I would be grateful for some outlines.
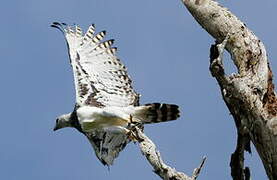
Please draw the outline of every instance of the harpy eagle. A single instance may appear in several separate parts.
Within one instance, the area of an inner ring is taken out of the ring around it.
[[[73,71],[76,94],[76,103],[73,112],[59,116],[56,121],[54,131],[65,127],[73,127],[86,136],[92,145],[99,160],[105,165],[110,166],[121,150],[130,142],[129,133],[132,124],[142,128],[144,124],[151,123],[155,123],[173,120],[179,118],[179,110],[177,105],[171,104],[152,103],[152,104],[139,105],[139,94],[135,92],[132,86],[132,82],[125,67],[116,56],[116,48],[112,46],[114,40],[103,41],[106,32],[104,31],[95,34],[95,28],[92,24],[84,35],[79,26],[69,26],[63,23],[54,22],[51,26],[59,29],[65,37],[67,44],[70,61]]]

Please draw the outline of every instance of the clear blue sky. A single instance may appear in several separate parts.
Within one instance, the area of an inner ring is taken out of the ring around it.
[[[25,179],[32,180],[55,180],[130,179],[134,180],[147,179],[151,180],[159,179],[155,174],[151,172],[151,168],[141,154],[137,145],[129,144],[109,171],[97,160],[87,139],[73,129],[65,129],[54,133],[52,129],[54,125],[56,116],[72,111],[75,99],[72,74],[69,62],[65,43],[61,33],[50,27],[51,22],[58,21],[79,24],[84,30],[92,23],[96,24],[97,31],[107,30],[107,38],[117,39],[115,44],[119,49],[118,55],[128,68],[129,73],[134,81],[134,86],[138,92],[142,94],[141,103],[160,102],[176,103],[181,107],[182,115],[178,121],[146,126],[145,131],[157,145],[166,163],[190,175],[205,154],[208,158],[199,179],[230,179],[229,158],[235,148],[236,132],[233,121],[221,97],[217,82],[211,76],[208,69],[209,65],[209,48],[213,40],[194,20],[183,5],[180,0],[168,1],[149,0],[141,1],[120,0],[116,1],[110,0],[32,0],[18,1],[12,0],[1,3],[0,14],[2,24],[0,30],[0,39],[1,65],[0,78],[2,83],[0,96],[1,102],[0,161],[0,179],[11,180]],[[243,1],[220,1],[239,16],[262,40],[266,44],[271,65],[276,79],[277,65],[276,37],[277,27],[276,19],[277,15],[276,9],[277,2],[272,0],[262,2],[257,0],[247,0]],[[246,164],[251,167],[253,179],[266,179],[261,162],[254,150],[253,156],[246,155]],[[224,62],[231,73],[234,69],[228,55]]]

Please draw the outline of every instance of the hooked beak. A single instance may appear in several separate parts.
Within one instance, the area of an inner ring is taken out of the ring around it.
[[[55,131],[59,129],[60,129],[62,128],[58,126],[56,122],[55,128],[54,126],[53,131]]]
[[[56,125],[53,129],[53,131],[55,131],[59,129],[59,127],[58,129]]]
[[[53,128],[53,132],[54,131],[61,129],[61,127],[59,127],[57,125]]]
[[[56,119],[55,128],[54,126],[53,131],[55,131],[61,128],[58,126],[58,118]]]

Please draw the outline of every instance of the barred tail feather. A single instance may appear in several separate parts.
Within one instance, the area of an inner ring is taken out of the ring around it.
[[[142,120],[141,118],[142,122],[147,124],[150,123],[155,123],[164,122],[168,121],[175,120],[179,117],[180,117],[180,113],[179,108],[177,105],[171,104],[151,103],[153,104],[145,104],[144,107],[144,117]]]

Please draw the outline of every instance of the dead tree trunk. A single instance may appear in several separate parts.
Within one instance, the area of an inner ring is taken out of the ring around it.
[[[250,145],[250,141],[253,143],[263,163],[267,175],[270,180],[277,180],[277,99],[272,79],[273,77],[269,64],[265,48],[262,42],[255,36],[253,32],[248,29],[245,24],[241,21],[227,9],[221,6],[217,2],[210,0],[182,0],[184,4],[199,24],[211,35],[216,39],[216,44],[211,46],[210,59],[211,57],[210,68],[211,74],[215,77],[220,87],[222,96],[234,119],[237,129],[237,146],[235,151],[232,155],[230,164],[232,178],[238,180],[243,180],[250,179],[250,169],[244,166],[244,151],[251,152]],[[222,61],[222,53],[225,48],[231,55],[232,59],[238,70],[236,74],[229,75],[225,74],[224,67]]]

